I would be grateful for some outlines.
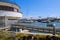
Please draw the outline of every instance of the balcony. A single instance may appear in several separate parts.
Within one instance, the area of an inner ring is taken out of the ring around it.
[[[0,16],[4,16],[11,17],[22,17],[22,14],[18,12],[6,11],[0,10]]]

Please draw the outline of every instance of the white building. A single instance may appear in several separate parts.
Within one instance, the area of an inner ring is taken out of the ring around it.
[[[0,27],[6,27],[11,26],[11,24],[15,23],[22,17],[22,13],[19,11],[20,9],[21,8],[17,5],[12,3],[7,2],[4,0],[2,1],[0,1]]]

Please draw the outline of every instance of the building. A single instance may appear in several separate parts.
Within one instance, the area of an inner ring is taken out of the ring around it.
[[[13,0],[0,0],[0,27],[10,27],[12,23],[13,24],[16,23],[22,16],[22,14],[20,10],[20,7],[17,3],[19,2],[15,0],[11,1]],[[15,1],[16,1],[16,2],[15,3]]]

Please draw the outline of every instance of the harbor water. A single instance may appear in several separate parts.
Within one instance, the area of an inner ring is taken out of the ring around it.
[[[46,27],[47,27],[47,25],[48,23],[37,22],[33,22],[31,23],[26,23],[24,24],[35,26]],[[57,28],[60,27],[60,22],[52,22],[50,23],[55,24],[56,29]]]

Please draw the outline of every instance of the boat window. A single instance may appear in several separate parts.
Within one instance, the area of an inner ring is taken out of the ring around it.
[[[18,9],[12,7],[6,6],[1,6],[0,4],[0,10],[11,11],[19,12],[18,11]]]

